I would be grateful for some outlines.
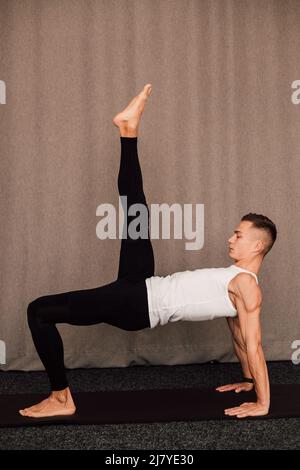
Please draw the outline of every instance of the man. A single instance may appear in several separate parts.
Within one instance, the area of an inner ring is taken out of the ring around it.
[[[48,375],[52,390],[49,397],[37,404],[19,411],[24,416],[37,418],[41,417],[74,414],[76,409],[65,372],[63,342],[56,327],[56,323],[67,323],[73,325],[95,325],[103,322],[128,331],[134,331],[177,320],[203,320],[223,316],[227,317],[232,332],[237,353],[242,365],[244,374],[248,380],[253,379],[257,397],[257,402],[226,410],[226,414],[242,417],[267,414],[270,400],[267,370],[261,346],[260,315],[261,291],[257,284],[257,274],[266,253],[271,249],[276,237],[276,227],[267,217],[256,214],[247,214],[229,240],[230,247],[229,256],[237,262],[227,268],[200,269],[178,273],[163,277],[154,275],[154,256],[150,238],[132,238],[126,235],[122,238],[117,279],[113,282],[96,288],[52,294],[37,298],[28,305],[28,322],[36,349]],[[141,204],[147,207],[137,149],[137,138],[140,119],[151,90],[151,84],[147,84],[125,109],[114,117],[113,122],[120,130],[121,157],[118,181],[119,195],[127,197],[129,208],[136,204]],[[235,384],[228,386],[220,387],[219,391],[248,389],[253,385]],[[125,227],[127,231],[133,216],[128,216]]]
[[[221,392],[234,390],[238,393],[242,391],[250,391],[254,385],[258,401],[254,403],[244,403],[237,407],[225,410],[225,414],[242,418],[249,416],[256,416],[268,414],[270,403],[270,394],[267,368],[262,347],[262,339],[260,318],[262,301],[262,291],[252,276],[246,273],[241,273],[232,279],[229,285],[229,296],[237,311],[237,317],[226,317],[232,335],[233,343],[236,354],[241,364],[244,376],[249,382],[226,385],[216,388]],[[235,265],[245,268],[254,273],[258,274],[265,255],[270,251],[277,237],[277,231],[275,226],[268,218],[255,214],[244,216],[232,235],[229,239],[229,256],[235,261]]]

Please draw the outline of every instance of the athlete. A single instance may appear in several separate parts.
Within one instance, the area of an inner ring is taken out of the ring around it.
[[[113,123],[120,131],[121,156],[118,178],[119,196],[127,196],[127,207],[141,203],[147,210],[147,237],[132,237],[128,230],[130,224],[136,217],[127,215],[122,238],[117,279],[108,284],[93,288],[42,296],[30,302],[27,309],[29,326],[35,347],[48,375],[51,388],[50,396],[39,403],[18,411],[22,416],[34,418],[75,414],[76,408],[65,372],[63,342],[55,324],[88,325],[106,323],[128,331],[134,331],[154,327],[175,321],[200,321],[226,317],[232,336],[234,348],[242,367],[244,382],[226,385],[216,388],[220,392],[233,390],[237,392],[255,389],[257,401],[224,410],[224,414],[239,417],[267,415],[270,404],[270,397],[268,373],[261,342],[261,326],[260,322],[262,295],[257,276],[264,258],[275,242],[277,233],[275,224],[266,216],[251,213],[244,216],[229,239],[229,257],[235,262],[228,267],[195,269],[164,276],[154,276],[154,256],[149,234],[149,211],[143,188],[143,183],[137,148],[139,127],[142,114],[152,90],[151,84],[147,84],[125,109],[113,117]]]

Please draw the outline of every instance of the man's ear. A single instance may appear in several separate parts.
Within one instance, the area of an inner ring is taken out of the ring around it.
[[[255,250],[257,252],[262,252],[265,248],[265,242],[262,240],[260,239],[256,241]]]

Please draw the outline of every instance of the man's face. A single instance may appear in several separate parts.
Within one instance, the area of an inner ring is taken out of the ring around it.
[[[227,240],[229,245],[228,250],[229,257],[236,261],[254,256],[258,254],[264,247],[265,237],[263,231],[254,227],[251,221],[241,221],[234,231],[233,235]]]

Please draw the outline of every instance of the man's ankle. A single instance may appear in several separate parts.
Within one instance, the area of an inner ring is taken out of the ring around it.
[[[56,391],[52,391],[51,393],[51,397],[59,400],[63,400],[68,398],[68,390],[67,388],[62,390]]]
[[[120,136],[123,137],[130,137],[128,138],[132,137],[130,138],[138,137],[137,133],[133,134],[135,133],[120,133]]]
[[[138,130],[137,128],[133,128],[126,127],[122,128],[119,128],[120,132],[120,136],[125,137],[137,137],[138,135]]]

